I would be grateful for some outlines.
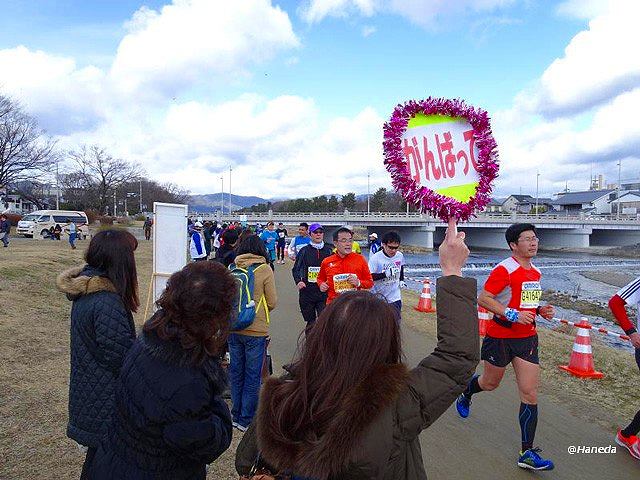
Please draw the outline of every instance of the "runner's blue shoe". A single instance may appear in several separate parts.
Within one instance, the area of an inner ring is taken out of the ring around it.
[[[469,416],[470,412],[471,399],[462,393],[456,400],[456,408],[458,413],[462,418],[466,418]]]
[[[518,466],[525,469],[538,470],[552,470],[554,467],[553,461],[544,459],[537,453],[541,451],[539,448],[533,448],[520,453],[520,456],[518,462]]]

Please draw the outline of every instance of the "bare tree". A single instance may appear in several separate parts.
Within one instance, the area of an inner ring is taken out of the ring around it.
[[[36,180],[44,175],[46,175],[55,161],[53,154],[55,143],[52,139],[46,136],[44,131],[39,128],[36,120],[22,111],[19,105],[7,97],[0,95],[0,189],[24,180]]]
[[[84,145],[80,149],[67,153],[75,168],[69,173],[76,186],[80,185],[82,189],[92,189],[96,196],[96,203],[92,206],[103,212],[110,203],[112,193],[132,180],[140,177],[143,172],[140,166],[122,159],[113,158],[104,148],[97,145],[88,146]]]
[[[188,203],[189,199],[189,191],[182,188],[172,183],[167,183],[161,184],[153,180],[140,178],[133,181],[128,182],[119,188],[117,194],[118,199],[128,198],[128,211],[134,213],[140,213],[140,204],[143,203],[143,209],[151,210],[154,202],[173,203]],[[140,190],[140,186],[142,191],[142,202],[139,195]]]

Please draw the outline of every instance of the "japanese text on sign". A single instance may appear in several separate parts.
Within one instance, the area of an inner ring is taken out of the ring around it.
[[[429,188],[441,194],[451,196],[461,201],[465,201],[474,194],[479,180],[477,159],[478,153],[475,143],[474,132],[470,124],[465,120],[439,115],[432,115],[428,116],[419,114],[412,118],[402,138],[402,148],[411,176],[416,183]]]

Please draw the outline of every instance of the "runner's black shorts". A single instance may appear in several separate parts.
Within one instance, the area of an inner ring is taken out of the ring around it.
[[[497,367],[506,367],[516,357],[520,358],[530,363],[539,364],[538,345],[538,335],[522,338],[495,338],[486,336],[483,341],[481,351],[481,359],[486,361]]]

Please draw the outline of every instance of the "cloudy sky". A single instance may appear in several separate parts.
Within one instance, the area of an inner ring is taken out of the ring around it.
[[[489,111],[500,152],[501,172],[495,186],[496,194],[535,193],[536,173],[540,172],[540,195],[587,188],[591,174],[603,174],[607,182],[616,182],[620,160],[623,180],[640,177],[640,64],[639,0],[326,0],[284,1],[254,0],[4,0],[0,22],[0,92],[17,99],[65,149],[98,142],[116,155],[141,163],[151,178],[176,183],[196,193],[219,193],[223,173],[226,191],[232,166],[232,193],[270,198],[367,191],[367,173],[371,174],[371,190],[391,184],[382,162],[382,126],[398,102],[432,96],[459,98]]]

